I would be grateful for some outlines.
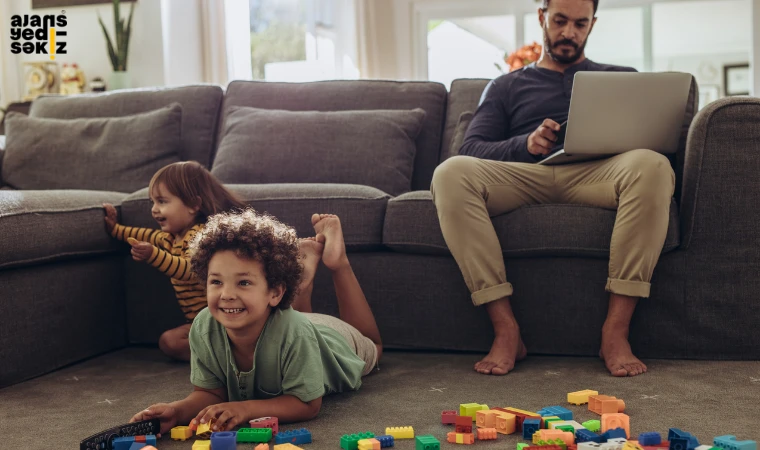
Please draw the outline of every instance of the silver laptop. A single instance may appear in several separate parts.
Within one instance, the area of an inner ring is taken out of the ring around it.
[[[542,159],[539,164],[555,165],[604,158],[631,150],[643,148],[667,154],[677,151],[692,78],[691,74],[683,73],[590,72],[586,71],[575,74],[563,148]]]

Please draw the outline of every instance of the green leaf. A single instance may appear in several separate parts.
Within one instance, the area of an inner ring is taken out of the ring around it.
[[[128,18],[127,25],[125,32],[124,55],[123,62],[124,70],[127,70],[128,52],[131,33],[132,20],[134,7],[134,2],[132,2],[130,6],[130,13]]]
[[[98,20],[105,36],[107,43],[107,47],[112,66],[116,72],[118,65],[117,57],[113,47],[113,45],[107,30],[100,16],[98,14]]]

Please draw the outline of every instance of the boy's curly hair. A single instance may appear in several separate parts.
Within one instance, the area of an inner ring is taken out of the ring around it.
[[[210,217],[204,227],[190,244],[191,268],[198,280],[207,281],[209,263],[213,255],[219,251],[232,250],[237,256],[259,261],[263,265],[267,283],[270,288],[279,285],[285,285],[285,292],[277,308],[284,309],[289,307],[294,297],[304,268],[299,262],[299,248],[297,235],[295,229],[284,224],[268,214],[261,214],[250,208],[241,211],[216,214]]]

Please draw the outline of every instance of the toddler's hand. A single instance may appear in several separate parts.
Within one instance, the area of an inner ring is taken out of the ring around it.
[[[160,433],[165,433],[170,431],[173,427],[177,426],[177,410],[172,406],[165,403],[159,403],[151,406],[144,410],[137,413],[130,419],[129,423],[153,419],[159,419],[161,426]],[[160,438],[161,434],[156,437]]]
[[[128,242],[132,247],[131,252],[132,256],[135,261],[144,261],[151,257],[153,250],[153,245],[148,242],[140,241],[133,238],[128,238]]]
[[[212,431],[230,431],[239,425],[247,422],[250,418],[244,402],[228,402],[209,406],[200,411],[193,421],[197,424],[205,423],[212,419],[215,421]]]
[[[117,212],[114,206],[108,203],[104,203],[103,205],[106,214],[105,217],[106,229],[110,236],[117,222],[118,217],[117,216]]]

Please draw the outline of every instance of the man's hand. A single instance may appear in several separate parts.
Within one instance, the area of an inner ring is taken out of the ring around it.
[[[167,433],[174,427],[177,425],[177,418],[178,414],[176,409],[171,405],[164,403],[159,403],[151,406],[144,410],[137,413],[130,419],[129,423],[146,420],[155,419],[160,419],[161,428],[160,433]],[[161,434],[156,437],[160,438]]]
[[[545,155],[549,153],[553,147],[557,139],[557,134],[560,130],[560,124],[550,119],[545,119],[543,123],[532,133],[529,135],[527,143],[528,152],[534,155]]]
[[[248,422],[250,414],[246,406],[246,402],[239,401],[237,402],[231,402],[221,403],[209,406],[200,411],[193,421],[197,424],[209,422],[210,419],[214,419],[214,424],[211,431],[228,431],[233,429],[239,425]]]
[[[117,212],[114,206],[108,203],[104,203],[103,206],[105,210],[105,220],[107,232],[111,234],[117,222],[118,217],[117,216]]]
[[[135,261],[144,261],[150,258],[153,253],[153,245],[148,242],[140,241],[133,238],[128,238],[128,242],[132,247],[131,252],[132,256]]]

